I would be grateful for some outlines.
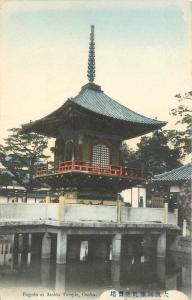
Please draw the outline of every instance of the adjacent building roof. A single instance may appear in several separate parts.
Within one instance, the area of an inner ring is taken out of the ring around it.
[[[171,170],[171,171],[160,174],[154,176],[153,181],[158,182],[172,183],[177,182],[182,182],[187,181],[192,179],[192,165],[191,163],[184,166]]]

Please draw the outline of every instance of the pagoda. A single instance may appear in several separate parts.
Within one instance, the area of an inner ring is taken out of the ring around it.
[[[55,138],[54,165],[54,170],[50,171],[47,165],[41,166],[37,168],[36,179],[47,184],[51,187],[74,193],[78,202],[83,199],[90,200],[92,204],[97,200],[105,201],[113,200],[117,200],[117,195],[123,190],[139,184],[144,179],[142,169],[123,167],[121,161],[120,152],[121,146],[123,141],[146,134],[152,131],[160,128],[167,123],[148,118],[133,111],[117,102],[103,92],[102,87],[94,83],[95,77],[95,54],[94,27],[92,24],[91,28],[89,48],[88,67],[87,77],[89,82],[83,86],[77,96],[69,99],[59,108],[45,117],[22,126],[22,133],[34,132],[49,137]]]

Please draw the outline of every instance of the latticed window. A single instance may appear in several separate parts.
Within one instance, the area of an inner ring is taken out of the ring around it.
[[[109,166],[110,164],[110,148],[103,144],[95,144],[94,146],[93,144],[92,155],[92,161],[93,165],[98,166],[103,166],[101,167]]]

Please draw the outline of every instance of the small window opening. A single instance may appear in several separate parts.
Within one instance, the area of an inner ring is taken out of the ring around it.
[[[80,254],[80,261],[87,261],[88,257],[88,241],[81,241]]]

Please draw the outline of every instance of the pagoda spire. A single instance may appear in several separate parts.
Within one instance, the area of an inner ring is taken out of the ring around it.
[[[93,83],[95,78],[95,50],[94,33],[94,25],[91,25],[90,41],[89,46],[89,51],[88,64],[87,75],[89,82]]]

